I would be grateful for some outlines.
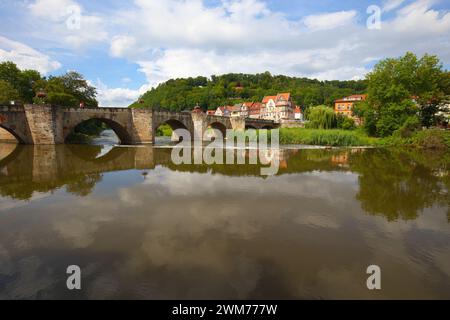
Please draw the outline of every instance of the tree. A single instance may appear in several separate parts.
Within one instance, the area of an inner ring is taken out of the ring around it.
[[[260,74],[237,74],[231,73],[218,76],[214,75],[209,79],[202,77],[182,79],[172,79],[147,92],[137,100],[145,103],[133,103],[131,107],[163,108],[178,111],[193,108],[198,102],[203,109],[214,109],[222,105],[231,105],[248,101],[261,101],[264,96],[275,95],[280,92],[290,92],[296,104],[306,107],[324,104],[331,106],[334,100],[355,93],[363,93],[366,88],[366,81],[323,81],[283,76],[273,76],[268,72]]]
[[[12,101],[18,100],[20,99],[20,95],[18,91],[8,82],[3,80],[0,80],[0,104],[4,105],[8,104]]]
[[[84,102],[87,107],[97,107],[98,103],[96,99],[96,89],[88,84],[81,74],[74,72],[70,72],[58,77],[50,77],[47,79],[42,79],[34,83],[34,91],[44,90],[47,94],[46,103],[62,106],[73,107],[79,107],[80,102]],[[40,98],[34,98],[34,102],[39,103]]]
[[[375,125],[375,134],[381,136],[387,136],[402,127],[406,120],[412,117],[418,117],[423,126],[433,125],[436,121],[435,115],[444,96],[450,90],[448,73],[444,72],[442,65],[437,57],[425,54],[422,58],[418,59],[413,53],[408,52],[405,56],[395,59],[390,58],[381,61],[377,64],[372,72],[367,75],[368,87],[368,99],[363,118],[371,120],[365,124],[370,126],[368,131],[372,131]]]
[[[8,82],[11,86],[17,90],[18,87],[19,89],[20,79],[20,74],[21,72],[19,68],[12,62],[2,62],[4,63],[0,63],[0,80],[2,80]]]
[[[22,71],[12,62],[4,62],[0,64],[0,80],[6,81],[8,83],[20,94],[17,100],[27,103],[31,103],[35,94],[33,88],[33,84],[37,81],[41,80],[41,76],[39,72],[34,70],[26,70]]]
[[[309,119],[308,126],[309,128],[318,129],[329,129],[336,128],[337,124],[337,117],[332,108],[321,105],[323,106],[318,106],[310,108],[307,115],[308,121]]]

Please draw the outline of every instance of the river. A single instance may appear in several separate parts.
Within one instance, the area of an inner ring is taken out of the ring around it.
[[[280,170],[275,176],[261,176],[257,165],[174,165],[171,160],[171,149],[162,141],[155,147],[103,146],[99,145],[21,146],[0,143],[0,299],[308,299],[408,299],[425,298],[450,299],[450,236],[449,155],[408,150],[362,149],[309,150],[285,148],[280,153]],[[68,265],[78,265],[82,271],[82,290],[69,291],[66,286]],[[381,290],[368,290],[366,283],[370,264],[381,268]]]

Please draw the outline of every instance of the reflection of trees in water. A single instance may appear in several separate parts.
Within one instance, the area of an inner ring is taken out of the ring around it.
[[[101,182],[102,178],[102,174],[95,173],[94,174],[78,175],[74,176],[72,181],[68,181],[66,184],[66,191],[72,194],[80,196],[86,196],[90,194],[94,189],[97,183]]]
[[[437,154],[415,150],[388,150],[380,149],[354,154],[349,159],[351,170],[359,173],[359,191],[356,197],[361,203],[363,209],[371,214],[384,216],[390,221],[400,218],[406,220],[416,219],[421,210],[437,204],[444,206],[450,206],[448,192],[449,188],[448,167],[448,154]]]
[[[359,188],[356,198],[366,212],[375,215],[384,215],[388,220],[403,219],[415,219],[421,211],[434,205],[450,207],[450,198],[448,194],[450,187],[449,169],[450,153],[434,153],[417,150],[396,150],[376,149],[370,150],[285,150],[280,153],[280,168],[278,175],[313,172],[354,172],[359,174]],[[0,162],[0,195],[22,200],[30,199],[34,192],[52,192],[64,186],[68,192],[80,196],[86,196],[94,190],[96,184],[102,180],[102,173],[120,170],[142,169],[151,170],[158,164],[173,171],[218,174],[226,176],[252,176],[266,178],[260,175],[261,165],[174,165],[171,160],[171,149],[115,148],[103,156],[96,158],[101,152],[101,146],[55,146],[53,155],[49,156],[49,151],[34,147],[20,146],[9,156]],[[447,214],[450,222],[450,210]]]
[[[93,174],[77,174],[60,177],[55,177],[55,179],[50,181],[41,181],[37,182],[33,180],[31,176],[25,178],[20,181],[13,182],[5,184],[2,184],[0,179],[0,195],[4,197],[10,197],[19,200],[27,200],[31,199],[34,193],[44,193],[53,192],[66,185],[66,191],[74,195],[85,196],[89,195],[93,190],[96,184],[102,180],[102,174],[95,173]]]

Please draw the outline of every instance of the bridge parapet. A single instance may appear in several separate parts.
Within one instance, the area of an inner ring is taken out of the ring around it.
[[[123,144],[140,144],[153,143],[157,129],[161,124],[166,123],[174,129],[184,128],[190,131],[191,135],[194,139],[201,139],[209,126],[223,131],[227,129],[244,130],[249,126],[259,129],[266,127],[273,128],[277,126],[273,121],[258,119],[247,119],[240,117],[223,117],[201,113],[181,112],[175,112],[167,110],[160,110],[124,108],[80,108],[62,107],[47,105],[26,105],[22,106],[0,106],[0,125],[15,136],[21,143],[30,144],[63,144],[67,137],[80,123],[92,119],[97,119],[106,123],[114,130]]]

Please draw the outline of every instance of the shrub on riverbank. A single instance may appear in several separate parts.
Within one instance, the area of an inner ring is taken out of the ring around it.
[[[158,136],[171,137],[173,132],[171,128],[168,124],[162,124],[156,131],[156,136]]]
[[[403,146],[420,148],[424,149],[445,150],[450,150],[450,131],[446,130],[434,129],[429,129],[425,130],[417,131],[407,137],[403,137],[399,134],[395,134],[389,137],[379,140],[379,144],[386,146]]]
[[[70,144],[87,144],[91,143],[92,140],[92,136],[86,134],[75,132],[73,132],[67,137],[66,142]]]
[[[333,129],[334,130],[316,129],[290,128],[284,128],[280,130],[280,144],[302,144],[311,145],[334,146],[369,146],[377,144],[378,139],[369,137],[364,133],[359,130],[352,131]]]

